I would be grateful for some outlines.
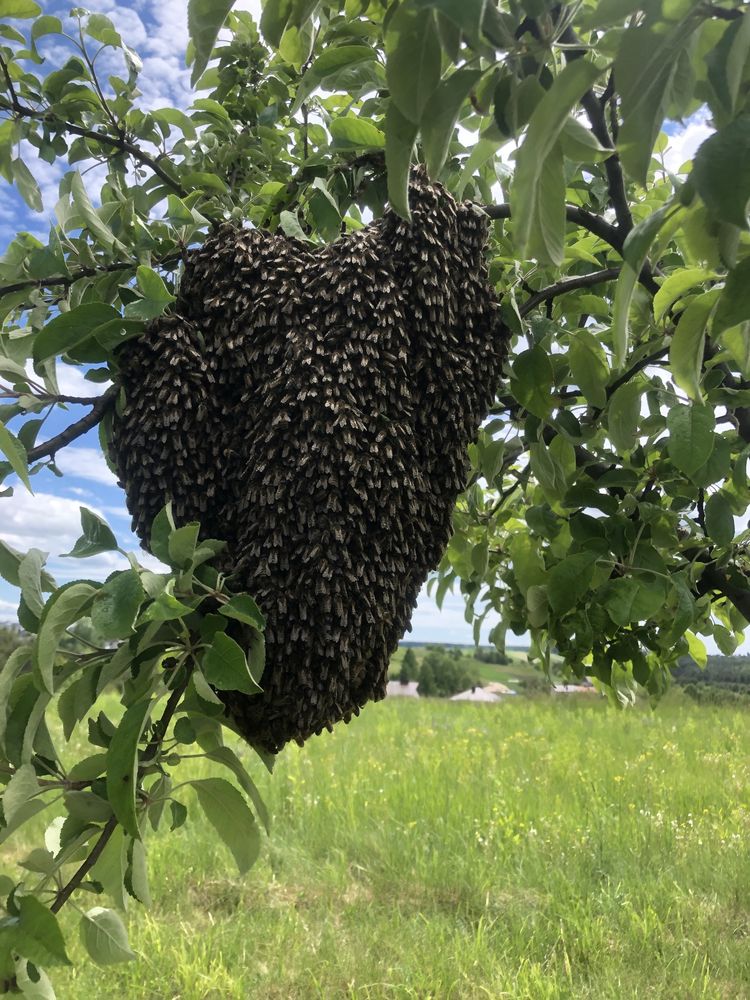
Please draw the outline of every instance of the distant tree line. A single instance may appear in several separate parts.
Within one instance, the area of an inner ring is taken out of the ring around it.
[[[8,625],[0,625],[0,670],[4,666],[8,658],[15,649],[31,642],[31,637],[16,625],[10,624]]]
[[[448,648],[433,644],[425,646],[425,654],[419,662],[413,648],[407,648],[402,661],[398,678],[402,685],[417,680],[419,696],[434,697],[448,697],[480,684],[479,674],[472,660],[464,655],[460,647]]]
[[[701,667],[688,657],[682,658],[674,672],[675,683],[681,687],[685,693],[699,703],[718,704],[735,704],[750,707],[750,655],[739,655],[725,656],[708,656],[706,666]]]

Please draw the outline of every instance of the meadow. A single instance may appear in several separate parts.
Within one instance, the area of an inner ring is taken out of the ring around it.
[[[274,816],[258,865],[242,880],[188,795],[190,819],[179,832],[149,837],[152,909],[132,905],[129,921],[132,944],[140,961],[99,970],[77,954],[75,970],[53,970],[59,1000],[152,998],[266,1000],[306,998],[518,998],[524,1000],[571,998],[738,998],[750,996],[750,763],[747,714],[732,709],[698,708],[675,694],[659,708],[618,712],[593,699],[512,698],[497,706],[400,699],[370,706],[351,724],[281,754],[272,777],[243,750]],[[204,761],[194,761],[195,772],[214,773]]]

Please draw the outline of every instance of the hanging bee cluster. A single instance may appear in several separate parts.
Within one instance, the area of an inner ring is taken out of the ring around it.
[[[388,210],[382,219],[327,246],[317,246],[256,230],[225,226],[189,257],[174,313],[156,320],[144,336],[122,348],[119,360],[126,402],[114,426],[114,452],[136,531],[146,540],[154,514],[171,498],[177,524],[198,519],[205,536],[227,539],[227,565],[266,614],[266,662],[261,695],[224,694],[228,711],[249,742],[275,752],[292,738],[300,742],[385,695],[389,659],[409,623],[421,584],[440,559],[449,538],[453,504],[467,482],[467,448],[494,398],[507,339],[483,262],[487,220],[473,205],[459,203],[419,173],[411,182],[411,224]]]

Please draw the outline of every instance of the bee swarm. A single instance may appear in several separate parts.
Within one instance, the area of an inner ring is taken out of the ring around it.
[[[173,313],[153,322],[144,336],[121,348],[119,361],[126,402],[114,425],[113,450],[137,533],[146,540],[153,517],[170,498],[177,524],[200,520],[203,536],[227,539],[226,566],[266,613],[266,662],[260,695],[223,692],[228,712],[249,742],[276,753],[291,738],[301,742],[385,695],[389,659],[409,623],[421,584],[440,559],[449,538],[454,501],[467,483],[467,448],[494,399],[507,339],[483,260],[488,220],[471,204],[459,204],[439,185],[430,185],[420,173],[410,184],[411,224],[388,209],[383,218],[324,247],[227,224],[190,255]]]

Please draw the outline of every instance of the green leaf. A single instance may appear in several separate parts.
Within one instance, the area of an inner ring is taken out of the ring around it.
[[[151,528],[150,537],[150,552],[158,559],[165,564],[169,564],[169,537],[175,529],[171,501],[154,517]]]
[[[616,285],[612,317],[613,339],[616,365],[619,369],[624,363],[629,345],[629,312],[638,278],[647,258],[652,244],[661,228],[676,209],[671,203],[663,206],[641,222],[629,234],[622,249],[625,262]]]
[[[318,5],[318,0],[266,0],[260,20],[260,28],[266,40],[274,47],[278,47],[285,29],[289,26],[301,28],[312,14]]]
[[[199,522],[192,522],[172,531],[168,541],[168,552],[170,564],[179,569],[185,569],[190,565],[195,553],[200,527]]]
[[[634,24],[627,28],[622,37],[614,67],[614,74],[622,104],[623,123],[618,134],[618,151],[625,170],[635,180],[645,186],[653,148],[664,118],[670,94],[670,86],[678,65],[677,57],[696,25],[692,22],[687,24],[680,23],[670,31],[662,24]]]
[[[85,187],[83,177],[76,171],[71,174],[71,193],[73,204],[80,216],[91,233],[103,246],[109,249],[116,248],[124,252],[126,249],[120,241],[116,239],[110,228],[105,224],[91,202]]]
[[[528,255],[541,263],[558,267],[564,259],[566,218],[565,209],[565,192],[566,188],[563,157],[560,145],[556,144],[547,155],[541,170],[534,205],[534,216],[527,249]]]
[[[83,534],[76,542],[71,552],[67,553],[62,557],[83,558],[109,551],[115,551],[119,548],[116,537],[105,521],[97,514],[84,507],[80,507],[81,526]]]
[[[191,613],[194,609],[180,601],[169,592],[164,591],[153,600],[142,613],[139,619],[140,623],[170,621],[182,618]]]
[[[248,694],[257,694],[262,690],[252,677],[245,654],[240,646],[223,632],[216,632],[211,645],[202,658],[201,667],[206,680],[214,687],[220,690],[239,691]]]
[[[424,111],[441,79],[441,45],[433,11],[429,9],[420,10],[405,3],[398,8],[388,24],[385,36],[386,64],[386,77],[392,100],[405,118],[416,124],[420,123]]]
[[[609,401],[607,412],[607,425],[609,437],[613,444],[620,452],[631,451],[637,443],[637,434],[640,421],[640,404],[643,387],[639,381],[630,381],[619,387],[613,394]]]
[[[295,99],[289,114],[295,114],[310,94],[319,86],[326,83],[326,89],[334,89],[336,77],[344,71],[356,65],[377,59],[375,49],[365,45],[335,45],[327,48],[318,56],[304,75],[297,88]]]
[[[126,928],[120,917],[114,910],[101,907],[93,907],[82,916],[80,927],[81,939],[90,957],[100,966],[105,966],[135,960],[137,956],[130,948]]]
[[[691,657],[700,668],[705,668],[707,664],[707,653],[705,645],[702,640],[697,637],[694,633],[689,630],[685,632],[685,638],[688,644],[688,652]]]
[[[152,698],[148,697],[132,704],[126,711],[113,737],[107,753],[107,775],[106,779],[107,795],[116,818],[128,834],[136,839],[140,838],[136,808],[136,795],[138,760],[138,745],[154,704]]]
[[[121,319],[120,313],[110,305],[103,303],[88,303],[56,316],[36,336],[33,347],[35,363],[38,365],[50,358],[65,354],[89,339],[97,328],[108,322]]]
[[[470,182],[474,172],[484,165],[494,154],[500,142],[484,138],[477,142],[464,162],[458,182],[457,191],[457,197],[463,198],[465,190]]]
[[[42,592],[42,571],[48,555],[33,547],[23,558],[18,569],[23,598],[30,611],[38,618],[41,616],[45,601]]]
[[[131,842],[130,851],[129,888],[133,897],[147,907],[151,906],[151,899],[148,876],[146,850],[142,841],[136,839]]]
[[[235,595],[228,602],[219,607],[219,613],[228,617],[233,618],[261,630],[265,627],[265,617],[256,603],[250,595]]]
[[[580,600],[590,587],[594,563],[597,557],[596,553],[590,552],[583,552],[568,556],[553,567],[549,574],[547,589],[547,594],[550,606],[558,616],[562,616],[572,609]]]
[[[728,24],[719,42],[707,56],[708,77],[725,112],[731,117],[735,111],[750,48],[750,18],[745,15]]]
[[[585,330],[578,330],[571,338],[568,360],[573,378],[580,388],[589,404],[603,410],[607,401],[606,386],[610,375],[605,353],[597,339]]]
[[[232,771],[243,789],[252,801],[258,815],[262,822],[267,833],[270,833],[270,817],[267,809],[254,782],[253,782],[239,758],[229,747],[221,746],[206,752],[206,759],[220,763]]]
[[[574,117],[569,115],[560,134],[560,144],[565,157],[575,162],[586,163],[598,162],[612,156],[613,150],[602,145],[592,132]]]
[[[386,139],[385,154],[387,173],[388,196],[391,207],[398,215],[407,220],[411,218],[408,193],[411,160],[417,135],[418,127],[402,115],[395,103],[391,101],[387,109],[385,121]]]
[[[153,269],[144,265],[140,265],[136,270],[137,282],[139,288],[146,299],[165,305],[175,301],[175,296],[169,291],[160,275]]]
[[[60,641],[68,627],[85,615],[98,588],[83,582],[72,582],[56,590],[46,603],[40,621],[38,634],[34,646],[33,660],[35,677],[41,682],[42,688],[52,695],[54,691],[53,671],[55,659]]]
[[[14,18],[27,19],[36,17],[43,12],[38,4],[30,0],[0,0],[0,19]]]
[[[3,815],[6,824],[11,822],[18,812],[29,800],[34,798],[41,790],[33,766],[29,764],[23,764],[15,770],[4,790],[2,796]]]
[[[669,456],[676,467],[688,476],[701,468],[709,458],[714,447],[714,438],[715,416],[712,408],[693,404],[689,406],[681,405],[672,406],[667,415],[667,428],[669,432],[668,450]]]
[[[64,939],[56,917],[39,899],[31,895],[24,895],[18,900],[19,914],[16,943],[17,949],[26,959],[40,965],[71,965],[66,952]]]
[[[700,268],[678,268],[663,281],[653,300],[653,312],[655,321],[660,323],[669,308],[689,291],[701,284],[716,277],[715,272]]]
[[[56,996],[50,980],[45,971],[24,958],[18,957],[15,962],[15,979],[17,988],[23,996],[31,1000],[56,1000]]]
[[[85,33],[106,46],[118,47],[122,44],[122,40],[114,25],[110,19],[102,14],[95,13],[90,15],[86,22]]]
[[[567,485],[567,479],[564,467],[556,454],[543,443],[534,443],[529,446],[529,465],[534,476],[544,492],[551,502],[561,500],[565,494]],[[561,440],[559,436],[553,440]]]
[[[428,173],[432,179],[437,178],[445,162],[458,118],[464,102],[483,74],[483,70],[459,69],[440,83],[429,100],[424,110],[421,131],[422,146]]]
[[[478,41],[487,0],[415,0],[414,7],[419,8],[431,8],[442,13],[461,29],[470,41]]]
[[[240,874],[247,872],[257,859],[260,849],[260,837],[258,827],[252,814],[240,792],[226,780],[217,777],[192,781],[206,817],[233,855]]]
[[[681,315],[670,344],[669,361],[672,376],[677,385],[686,392],[690,399],[700,403],[702,398],[700,380],[703,363],[706,327],[717,298],[717,292],[711,291],[692,300]]]
[[[303,231],[296,213],[288,210],[285,210],[280,213],[279,219],[282,230],[289,237],[305,242],[310,242],[310,237]]]
[[[601,73],[602,69],[583,58],[568,63],[541,100],[532,114],[525,139],[518,153],[516,169],[511,189],[511,201],[515,242],[519,257],[525,258],[530,241],[532,227],[536,218],[539,189],[546,159],[552,151],[572,109]]]
[[[19,157],[12,161],[11,168],[13,180],[27,205],[36,212],[43,212],[43,202],[39,185],[31,172],[24,162]]]
[[[520,404],[531,413],[543,419],[549,415],[553,406],[552,388],[554,383],[554,372],[547,351],[536,345],[528,350],[521,352],[514,360],[511,377],[511,391]]]
[[[138,572],[132,569],[120,572],[112,576],[96,594],[91,609],[91,618],[93,626],[101,637],[107,640],[123,639],[132,633],[134,624],[145,595]]]
[[[364,118],[350,115],[333,119],[328,126],[334,141],[335,149],[376,149],[385,147],[385,137],[383,133],[376,125]]]
[[[725,330],[750,320],[750,257],[747,257],[728,273],[725,285],[717,306],[712,326],[712,332],[715,337]]]
[[[713,541],[722,546],[728,546],[733,542],[735,533],[734,519],[730,502],[720,491],[710,496],[705,505],[705,521],[708,534]]]
[[[28,461],[26,449],[18,438],[9,431],[4,423],[0,422],[0,453],[4,454],[13,470],[21,480],[29,492],[33,494],[28,473]]]
[[[743,114],[703,142],[695,155],[693,169],[689,177],[709,211],[717,220],[735,225],[741,229],[748,229],[748,202],[750,198],[750,114]]]
[[[625,627],[632,622],[638,622],[642,617],[639,598],[642,589],[638,581],[632,578],[619,578],[608,582],[601,592],[597,592],[597,597],[601,596],[602,602],[613,622],[621,627]],[[651,596],[647,594],[648,601],[652,600]]]

